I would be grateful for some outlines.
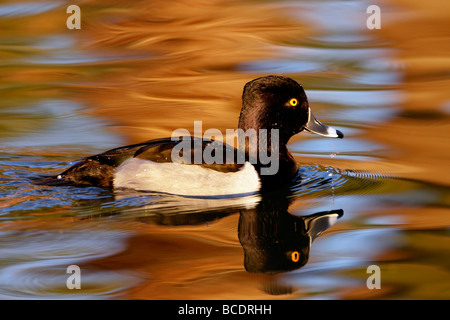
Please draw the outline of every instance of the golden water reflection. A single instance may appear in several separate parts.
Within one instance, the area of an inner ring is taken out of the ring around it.
[[[37,4],[32,9],[15,0],[0,4],[1,113],[0,122],[0,190],[2,270],[0,297],[78,297],[64,288],[66,264],[77,262],[88,277],[85,281],[87,297],[155,299],[258,299],[320,297],[345,299],[358,298],[449,298],[448,231],[449,102],[449,4],[442,0],[429,4],[419,1],[379,0],[383,15],[381,30],[365,29],[366,4],[336,1],[310,2],[232,1],[78,1],[83,17],[81,31],[66,30],[64,5]],[[282,73],[298,80],[305,88],[315,113],[322,121],[338,127],[347,137],[340,142],[328,142],[305,134],[293,138],[289,146],[300,163],[320,165],[325,178],[309,177],[297,189],[297,198],[288,206],[277,204],[281,218],[299,221],[314,213],[343,208],[346,214],[313,243],[306,267],[285,273],[271,274],[246,272],[245,251],[258,226],[266,226],[251,209],[225,203],[211,214],[208,203],[201,210],[211,216],[184,214],[198,205],[181,199],[132,197],[93,190],[49,189],[26,184],[27,175],[56,172],[76,159],[111,146],[169,136],[177,127],[193,131],[193,121],[203,120],[203,128],[227,129],[237,127],[243,84],[266,73]],[[365,266],[374,262],[383,268],[383,291],[367,291]],[[328,165],[339,171],[318,191],[310,192],[308,183],[328,178]],[[253,231],[247,239],[240,233],[243,221],[252,225]],[[132,207],[144,199],[150,208]],[[385,175],[402,179],[384,180]],[[13,11],[7,4],[20,5]],[[7,282],[15,276],[22,281]],[[47,278],[48,283],[34,281]]]

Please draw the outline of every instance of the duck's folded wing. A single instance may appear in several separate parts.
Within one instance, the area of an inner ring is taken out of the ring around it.
[[[96,186],[106,188],[112,188],[115,169],[126,160],[133,157],[138,150],[149,145],[156,144],[162,144],[170,141],[170,139],[157,139],[131,145],[115,148],[102,153],[84,158],[57,176],[41,177],[32,182],[38,185],[63,186],[71,185],[86,186]]]
[[[235,148],[219,142],[190,137],[181,137],[175,140],[168,138],[158,139],[112,149],[103,153],[84,158],[59,175],[37,179],[34,183],[41,185],[49,185],[60,186],[67,185],[96,186],[106,188],[112,188],[116,168],[129,159],[136,158],[160,163],[169,162],[180,162],[199,166],[222,172],[237,172],[244,164],[237,161],[237,153]]]
[[[245,162],[245,156],[239,157],[238,151],[233,147],[218,141],[186,136],[188,137],[181,137],[174,141],[169,139],[156,141],[147,144],[136,151],[134,158],[161,163],[179,163],[189,165],[194,165],[210,169],[221,172],[235,172],[242,168]]]

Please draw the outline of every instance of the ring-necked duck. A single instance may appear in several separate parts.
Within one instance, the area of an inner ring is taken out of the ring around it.
[[[113,149],[100,154],[85,158],[57,176],[39,180],[37,184],[54,185],[66,185],[95,186],[107,188],[130,188],[141,190],[199,196],[242,194],[278,188],[291,181],[296,176],[298,168],[296,162],[288,151],[286,145],[292,136],[304,130],[328,137],[344,138],[341,132],[323,124],[316,119],[310,110],[306,95],[301,85],[289,78],[280,76],[265,76],[249,82],[244,87],[242,98],[242,107],[239,120],[239,132],[257,132],[256,140],[246,139],[239,149],[218,141],[187,136],[183,137],[159,139]],[[196,157],[196,150],[205,151],[208,149],[214,159],[226,159],[225,163],[212,163],[203,159],[200,163],[192,160]],[[265,148],[266,153],[271,155],[270,159],[276,159],[277,164],[273,172],[264,171],[270,165],[256,150],[260,151]],[[183,143],[184,149],[173,152]],[[179,161],[179,154],[187,161]],[[230,162],[229,154],[234,155]],[[186,144],[192,148],[186,149]],[[256,143],[257,149],[253,148]]]

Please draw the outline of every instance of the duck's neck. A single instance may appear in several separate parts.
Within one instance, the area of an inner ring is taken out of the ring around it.
[[[238,144],[240,152],[245,152],[247,160],[255,165],[263,180],[271,181],[279,185],[281,181],[277,180],[290,180],[296,175],[297,169],[297,165],[291,154],[288,151],[286,145],[287,141],[282,140],[277,129],[260,129],[248,128],[245,130],[241,127],[238,131]]]

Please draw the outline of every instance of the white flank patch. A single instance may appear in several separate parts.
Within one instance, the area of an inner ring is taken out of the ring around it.
[[[151,191],[182,195],[201,196],[229,195],[251,193],[259,191],[260,187],[260,180],[255,168],[248,161],[239,171],[226,173],[220,172],[195,165],[191,165],[176,163],[159,163],[136,158],[132,158],[127,160],[117,168],[114,178],[114,187],[119,188],[127,188],[144,191]]]

